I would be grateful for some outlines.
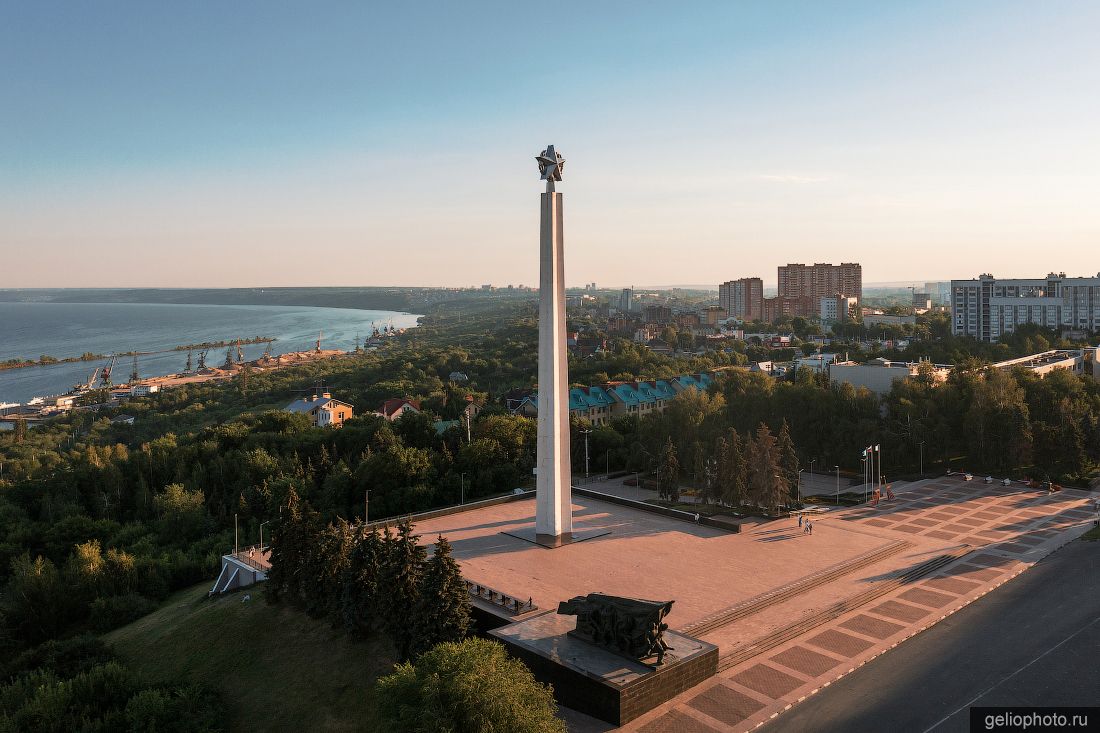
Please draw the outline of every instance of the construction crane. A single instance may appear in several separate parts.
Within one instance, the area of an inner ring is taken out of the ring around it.
[[[133,357],[132,367],[132,371],[130,377],[129,384],[136,384],[140,379],[139,375],[138,366],[138,358],[136,354]]]
[[[185,373],[189,375],[192,371],[192,350],[188,349]]]
[[[315,350],[316,353],[321,353],[321,345],[323,334],[323,330],[320,330],[316,343]]]
[[[111,373],[117,360],[117,355],[112,355],[108,364],[104,366],[100,374],[101,386],[104,387],[108,387],[112,386]]]
[[[207,368],[206,362],[207,350],[203,350],[199,352],[198,359],[198,370],[203,370]]]
[[[96,367],[85,383],[79,383],[74,386],[73,391],[78,393],[93,390],[100,373],[100,367]]]

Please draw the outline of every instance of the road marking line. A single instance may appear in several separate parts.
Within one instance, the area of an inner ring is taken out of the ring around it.
[[[991,691],[1059,648],[1100,621],[1100,616],[1092,621],[1040,655],[988,688],[972,699],[927,729],[922,733],[928,733],[938,727],[964,709],[969,707],[975,702],[983,697]]]

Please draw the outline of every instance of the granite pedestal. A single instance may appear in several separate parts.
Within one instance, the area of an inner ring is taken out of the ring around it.
[[[664,632],[665,641],[673,648],[666,654],[663,665],[655,667],[632,660],[569,635],[576,627],[576,616],[549,613],[489,631],[489,635],[505,644],[511,654],[525,663],[538,679],[553,686],[555,697],[561,704],[615,725],[623,725],[715,674],[717,670],[718,647],[672,631]]]

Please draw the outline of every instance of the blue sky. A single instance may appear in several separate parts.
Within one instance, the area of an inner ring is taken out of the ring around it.
[[[1051,269],[1095,275],[1100,218],[1100,51],[1095,41],[1100,5],[1091,2],[757,3],[425,3],[421,4],[121,3],[10,3],[0,6],[0,286],[191,286],[534,283],[537,278],[537,172],[533,157],[549,141],[565,153],[567,280],[612,285],[707,284],[753,274],[774,281],[776,265],[791,261],[861,261],[868,282],[968,277],[990,269],[1000,276],[1041,276]]]

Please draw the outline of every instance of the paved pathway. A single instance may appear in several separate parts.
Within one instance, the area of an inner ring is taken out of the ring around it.
[[[845,602],[866,598],[878,583],[885,593],[719,672],[717,676],[622,728],[643,733],[724,733],[753,729],[1004,583],[1085,530],[1091,523],[1090,494],[1069,489],[1052,495],[1018,486],[1002,487],[947,477],[910,484],[893,501],[834,512],[818,523],[815,532],[852,531],[877,535],[886,540],[904,539],[915,545],[905,558],[911,565],[898,571],[897,555],[884,563],[880,573],[872,565],[831,584],[762,610],[758,615],[702,635],[719,646],[723,659],[737,658],[737,651],[764,638],[784,638],[784,630],[821,615]],[[899,573],[950,554],[963,555],[929,575],[899,584]]]

